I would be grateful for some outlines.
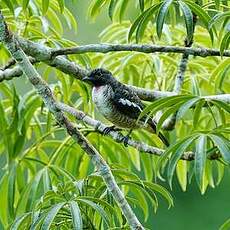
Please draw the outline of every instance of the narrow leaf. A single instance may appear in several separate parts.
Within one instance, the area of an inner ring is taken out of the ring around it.
[[[195,174],[197,182],[200,188],[202,185],[202,180],[205,167],[206,157],[206,136],[204,135],[202,135],[197,139],[196,144],[195,161]]]
[[[165,0],[161,6],[158,13],[156,20],[157,34],[159,38],[161,37],[163,26],[166,17],[170,6],[172,4],[173,0]]]
[[[42,14],[45,15],[49,7],[49,0],[42,0]]]
[[[187,37],[189,43],[192,40],[193,36],[193,16],[192,12],[188,6],[184,2],[180,1],[179,0],[179,4],[181,9],[183,13],[186,26],[187,32]]]
[[[46,230],[50,229],[51,226],[54,220],[54,219],[59,211],[65,204],[65,202],[61,202],[63,203],[59,203],[55,205],[54,205],[48,213],[44,220],[44,221],[41,227],[41,230]]]
[[[75,229],[79,229],[79,230],[83,229],[83,224],[82,220],[81,213],[80,209],[77,203],[78,202],[72,201],[69,203],[72,217],[73,223],[74,230]]]
[[[225,140],[227,139],[222,138],[219,136],[212,134],[208,135],[215,144],[220,151],[222,155],[224,160],[229,164],[230,164],[230,146],[229,141]]]

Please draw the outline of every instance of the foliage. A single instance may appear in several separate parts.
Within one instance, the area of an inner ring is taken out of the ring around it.
[[[32,89],[22,97],[18,91],[17,82],[11,83],[5,81],[0,83],[0,155],[3,167],[0,171],[0,202],[2,206],[0,213],[1,226],[9,226],[13,229],[34,229],[34,227],[44,229],[54,229],[58,226],[62,229],[79,229],[84,228],[95,229],[104,229],[120,227],[128,228],[119,208],[114,201],[101,178],[94,169],[89,159],[80,148],[55,123],[52,116],[42,103],[39,97]],[[158,206],[157,192],[168,201],[169,207],[173,205],[172,198],[165,188],[155,182],[166,178],[173,188],[172,178],[175,172],[182,189],[186,190],[187,185],[194,176],[202,193],[206,191],[208,186],[214,187],[220,183],[224,175],[225,168],[230,162],[230,127],[229,104],[216,100],[204,99],[205,95],[228,93],[230,86],[230,60],[219,57],[190,57],[188,64],[181,95],[164,98],[148,104],[142,115],[154,116],[158,114],[157,132],[161,130],[166,119],[177,113],[176,127],[173,131],[165,133],[170,139],[170,146],[161,157],[144,154],[131,147],[126,148],[107,137],[103,136],[82,123],[77,123],[78,127],[97,148],[110,165],[117,181],[132,206],[142,210],[145,221],[151,213],[150,206],[156,211]],[[195,2],[187,0],[164,0],[139,0],[133,5],[127,0],[92,0],[87,15],[94,21],[105,6],[112,23],[99,34],[102,43],[115,43],[140,42],[150,44],[182,45],[185,37],[190,41],[194,39],[194,47],[204,47],[219,48],[222,54],[230,46],[229,21],[229,1],[221,1],[199,0]],[[67,27],[76,33],[77,23],[72,13],[66,6],[64,0],[2,0],[0,6],[10,27],[18,35],[54,48],[76,46],[75,42],[63,38]],[[172,91],[180,59],[178,54],[153,54],[122,52],[114,52],[107,54],[90,54],[70,55],[69,59],[86,68],[104,67],[110,70],[122,82],[136,86],[164,91]],[[63,73],[40,62],[36,67],[40,69],[44,78],[48,81],[58,99],[75,107],[98,119],[102,119],[95,110],[91,102],[89,88],[80,81],[74,81]],[[162,149],[162,144],[155,134],[150,134],[138,129],[133,135],[134,138]],[[179,159],[187,152],[195,152],[195,160],[186,162]],[[4,65],[9,58],[8,52],[2,47],[1,52],[1,61]],[[193,14],[198,15],[198,22],[194,30]],[[212,159],[213,154],[218,157],[217,161]],[[69,116],[72,122],[77,122],[74,118]],[[229,220],[222,228],[229,225]]]

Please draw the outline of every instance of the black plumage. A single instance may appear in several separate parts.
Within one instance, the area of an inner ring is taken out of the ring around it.
[[[115,79],[110,72],[104,69],[100,68],[99,69],[95,69],[86,77],[83,80],[93,85],[92,96],[93,100],[97,107],[104,117],[110,121],[116,126],[132,130],[138,128],[144,128],[152,132],[156,133],[156,124],[150,118],[146,123],[146,117],[141,118],[138,123],[137,120],[141,112],[144,108],[144,105],[136,93],[128,87]],[[159,137],[163,142],[167,147],[169,144],[167,140],[163,135],[164,134],[159,133]]]

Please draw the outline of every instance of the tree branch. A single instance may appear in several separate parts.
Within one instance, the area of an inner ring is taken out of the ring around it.
[[[2,13],[0,11],[0,37],[1,41],[5,44],[12,56],[17,62],[23,71],[26,76],[36,89],[38,93],[42,98],[44,102],[48,108],[53,114],[55,118],[61,126],[65,128],[69,135],[73,137],[73,138],[91,158],[94,164],[98,170],[104,181],[108,189],[112,194],[114,198],[120,207],[129,224],[132,229],[144,229],[138,220],[135,215],[117,184],[113,176],[109,167],[99,153],[87,140],[79,131],[77,128],[72,125],[70,121],[66,118],[61,110],[57,107],[57,103],[53,96],[53,94],[51,90],[45,81],[40,77],[38,73],[29,60],[13,36],[8,29],[3,17]]]
[[[53,57],[61,55],[75,54],[79,54],[93,52],[102,53],[115,52],[128,51],[132,51],[146,53],[157,53],[155,52],[164,53],[180,53],[184,54],[185,53],[189,55],[205,57],[210,56],[221,56],[219,49],[197,48],[186,47],[164,46],[157,45],[143,44],[87,44],[89,45],[84,45],[75,47],[65,48],[55,48],[50,50]],[[226,50],[223,54],[223,56],[228,57],[230,57],[230,50]]]
[[[79,80],[80,80],[86,75],[90,72],[86,70],[85,70],[75,63],[70,61],[64,57],[52,57],[51,53],[52,49],[45,46],[41,44],[30,41],[16,36],[16,38],[19,43],[21,47],[27,55],[31,56],[36,59],[37,62],[40,61],[44,62],[49,65],[54,67],[65,73],[70,75]],[[142,100],[149,101],[153,101],[157,99],[171,96],[176,95],[176,93],[167,91],[150,90],[139,87],[133,86],[128,85],[128,87],[132,88],[138,95]],[[20,72],[19,73],[19,69],[14,69],[19,67],[13,67],[10,72],[6,74],[6,77],[0,77],[0,81],[3,80],[8,79],[12,79],[14,75],[13,74],[15,70],[17,73],[17,77],[21,73],[22,75],[22,71]],[[227,95],[225,99],[228,97]]]
[[[63,103],[58,102],[60,103],[57,103],[57,107],[62,111],[66,112],[72,115],[77,119],[82,121],[87,124],[93,127],[100,132],[103,132],[107,126],[101,122],[90,117],[83,112]],[[142,142],[135,141],[130,138],[127,143],[128,145],[133,147],[140,151],[158,156],[160,156],[164,154],[165,150],[152,146],[150,146]],[[118,142],[122,142],[123,136],[120,132],[116,131],[111,131],[108,135]],[[183,160],[191,161],[195,159],[195,153],[190,151],[184,153],[181,158]],[[221,155],[216,153],[215,151],[208,156],[208,159],[213,160],[217,159],[221,157]]]

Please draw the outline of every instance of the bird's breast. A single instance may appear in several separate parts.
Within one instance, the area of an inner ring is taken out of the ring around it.
[[[112,106],[110,102],[110,97],[109,86],[106,85],[104,86],[93,87],[92,94],[92,98],[98,109],[105,117],[109,116],[112,112]]]

